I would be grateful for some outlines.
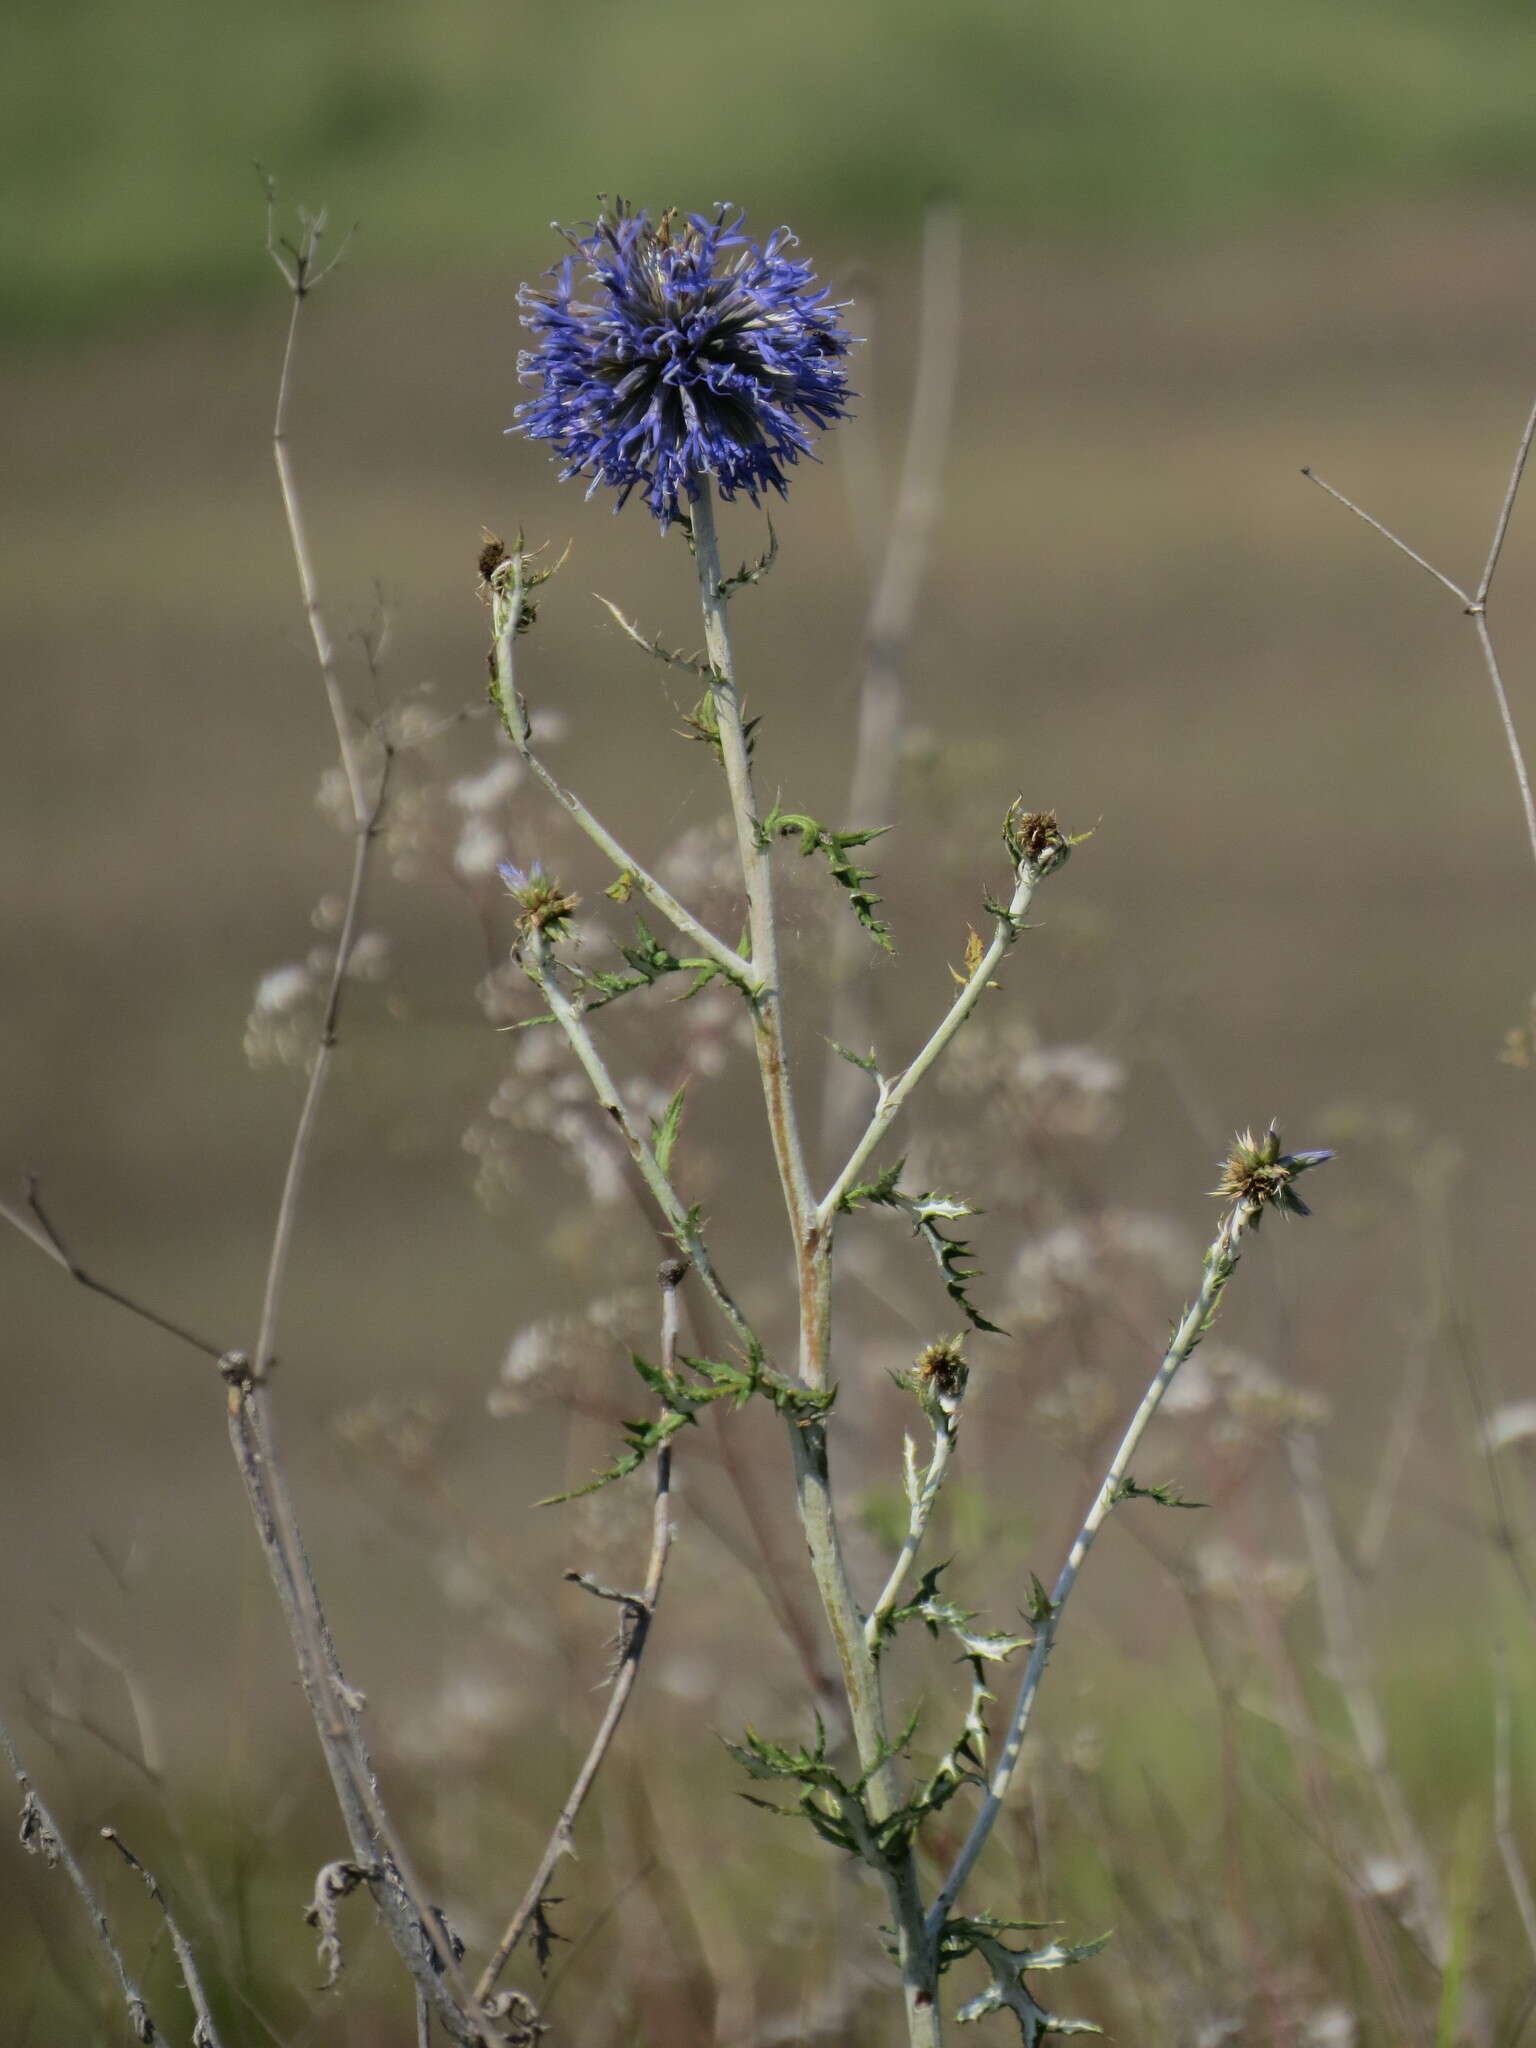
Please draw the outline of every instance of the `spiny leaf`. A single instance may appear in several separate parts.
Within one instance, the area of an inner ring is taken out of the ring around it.
[[[669,1173],[673,1150],[680,1130],[687,1085],[686,1081],[677,1088],[661,1118],[652,1124],[652,1146],[657,1163],[663,1174]]]
[[[709,675],[711,671],[708,663],[699,657],[683,655],[667,648],[657,639],[650,639],[609,600],[599,593],[594,593],[598,602],[605,607],[626,635],[645,652],[666,665],[699,675]]]
[[[832,1049],[840,1058],[872,1075],[877,1073],[877,1057],[873,1047],[867,1056],[859,1054],[835,1040],[829,1040]]]
[[[1167,1507],[1193,1510],[1205,1508],[1210,1504],[1186,1498],[1176,1487],[1168,1484],[1141,1485],[1129,1473],[1117,1488],[1113,1498],[1115,1503],[1132,1499],[1146,1499]]]
[[[807,814],[787,812],[775,804],[760,824],[760,836],[765,846],[775,837],[799,836],[801,856],[809,857],[819,852],[826,857],[833,881],[846,892],[857,921],[884,950],[895,952],[889,926],[875,912],[882,899],[866,886],[876,878],[874,871],[863,869],[850,859],[850,850],[866,845],[890,828],[835,833],[820,824]]]
[[[779,551],[778,539],[771,517],[767,517],[768,547],[751,563],[743,563],[739,569],[721,580],[717,588],[720,598],[729,598],[736,590],[758,584],[775,566]]]

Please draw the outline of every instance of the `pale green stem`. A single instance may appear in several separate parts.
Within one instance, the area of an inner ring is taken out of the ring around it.
[[[910,1095],[941,1056],[978,1003],[999,963],[1017,940],[1021,924],[1037,887],[1050,869],[1029,865],[1020,868],[1007,915],[998,917],[991,942],[932,1035],[904,1071],[891,1083],[882,1083],[876,1108],[867,1128],[817,1210],[818,1219],[824,1229],[835,1217],[843,1198],[900,1113]]]
[[[796,1121],[785,1044],[770,852],[761,829],[728,628],[713,507],[713,480],[703,476],[690,514],[711,679],[710,687],[746,893],[752,965],[762,982],[750,1005],[765,1107],[795,1253],[800,1320],[800,1372],[803,1383],[818,1390],[828,1385],[830,1341],[830,1232],[814,1201]],[[816,1582],[836,1649],[860,1763],[870,1775],[866,1796],[875,1821],[887,1819],[901,1804],[902,1792],[894,1761],[885,1755],[888,1735],[878,1667],[865,1639],[865,1620],[856,1603],[841,1546],[830,1481],[825,1423],[791,1420],[790,1433],[800,1517]],[[939,2048],[940,2026],[934,1944],[927,1931],[911,1852],[891,1861],[884,1873],[897,1933],[910,2048]]]
[[[613,1121],[680,1250],[686,1254],[744,1351],[753,1356],[757,1347],[754,1333],[716,1273],[709,1252],[678,1193],[658,1161],[653,1148],[630,1115],[586,1025],[558,983],[543,932],[533,928],[524,939],[518,953],[571,1046],[590,1083],[599,1105]]]
[[[936,1428],[933,1450],[925,1474],[910,1505],[908,1531],[883,1589],[865,1624],[866,1643],[872,1651],[877,1647],[885,1618],[893,1611],[917,1557],[943,1483],[946,1470],[957,1440],[958,1417],[945,1416]]]
[[[515,685],[516,623],[521,614],[524,591],[522,555],[515,555],[495,573],[492,582],[496,706],[506,732],[534,776],[621,873],[629,875],[638,891],[683,935],[750,996],[757,995],[762,978],[742,956],[708,929],[601,824],[574,793],[566,789],[532,751],[530,718]]]
[[[772,1143],[799,1266],[814,1253],[815,1208],[797,1125],[786,1054],[770,849],[762,831],[753,788],[740,696],[736,683],[713,507],[713,481],[705,476],[691,510],[691,524],[710,674],[710,689],[728,788],[746,897],[752,966],[760,982],[752,1003],[754,1035]],[[802,1358],[802,1374],[813,1387],[821,1384],[823,1345],[812,1342]]]
[[[1011,1716],[1007,1734],[981,1806],[930,1913],[927,1928],[935,1940],[993,1830],[1009,1790],[1064,1609],[1100,1529],[1113,1510],[1135,1454],[1177,1371],[1197,1346],[1216,1311],[1222,1293],[1236,1263],[1238,1242],[1255,1213],[1242,1203],[1229,1209],[1206,1255],[1203,1281],[1199,1293],[1176,1327],[1171,1340],[1125,1432],[1052,1590],[1048,1612],[1036,1624],[1033,1646]]]

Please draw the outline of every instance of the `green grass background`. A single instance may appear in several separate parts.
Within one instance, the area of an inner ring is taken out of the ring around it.
[[[1528,186],[1536,172],[1529,93],[1536,66],[1536,13],[1516,0],[1295,0],[1268,6],[1213,0],[1050,6],[1007,0],[788,0],[777,6],[466,0],[235,4],[26,0],[8,10],[0,69],[0,158],[9,222],[0,304],[5,330],[32,335],[117,323],[175,295],[217,296],[249,288],[253,159],[280,175],[289,196],[362,214],[375,260],[422,270],[495,264],[541,221],[583,216],[600,189],[663,203],[730,198],[813,227],[833,218],[841,232],[903,233],[929,193],[954,192],[971,219],[1015,233],[1205,228],[1305,208],[1339,208],[1378,193]]]

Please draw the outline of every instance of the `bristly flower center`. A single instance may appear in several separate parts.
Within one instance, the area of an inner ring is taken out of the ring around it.
[[[811,451],[811,434],[846,416],[848,393],[843,359],[852,345],[824,288],[817,288],[810,267],[787,256],[795,241],[782,227],[760,245],[741,233],[741,215],[721,206],[712,217],[668,211],[655,221],[619,200],[582,234],[568,234],[575,252],[549,273],[550,285],[518,294],[536,344],[520,357],[520,374],[539,394],[518,408],[514,430],[552,443],[570,475],[617,489],[621,506],[637,486],[664,529],[712,475],[723,497],[787,491],[785,470]]]

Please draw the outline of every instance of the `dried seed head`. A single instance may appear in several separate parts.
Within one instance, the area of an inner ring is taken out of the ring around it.
[[[1267,1207],[1302,1216],[1312,1212],[1294,1191],[1294,1182],[1302,1173],[1334,1157],[1330,1149],[1283,1154],[1277,1126],[1273,1121],[1260,1139],[1250,1130],[1237,1135],[1222,1166],[1217,1188],[1211,1192],[1218,1199],[1230,1202],[1246,1211],[1251,1224],[1257,1225]]]
[[[1003,836],[1016,870],[1026,870],[1041,878],[1064,863],[1070,854],[1074,842],[1062,831],[1054,812],[1028,812],[1023,807],[1023,799],[1018,797],[1009,808],[1004,821]]]

